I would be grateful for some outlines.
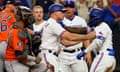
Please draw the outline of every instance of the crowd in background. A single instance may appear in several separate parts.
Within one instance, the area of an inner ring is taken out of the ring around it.
[[[99,8],[104,10],[106,14],[104,20],[110,27],[112,29],[113,33],[113,46],[116,52],[115,56],[117,61],[117,65],[116,70],[118,66],[118,71],[120,71],[119,67],[120,65],[120,51],[119,53],[120,49],[120,45],[119,47],[120,43],[120,1],[118,0],[113,0],[115,2],[112,2],[112,0],[109,0],[109,2],[106,1],[108,0],[74,0],[75,2],[76,10],[75,14],[79,16],[84,18],[86,21],[87,23],[89,20],[89,11],[93,8]],[[46,20],[50,17],[49,16],[48,10],[49,6],[55,3],[59,3],[64,4],[64,1],[66,0],[17,0],[15,1],[19,3],[18,4],[29,7],[31,10],[34,6],[35,5],[39,5],[43,7],[44,14],[43,19]],[[4,3],[5,0],[0,0],[0,5],[1,9],[3,9],[5,4]]]

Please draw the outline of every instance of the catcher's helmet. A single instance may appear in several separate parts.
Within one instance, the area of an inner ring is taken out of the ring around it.
[[[60,11],[65,12],[67,10],[60,4],[52,4],[49,8],[49,13],[52,13],[56,11]]]
[[[95,26],[99,24],[99,23],[104,21],[104,11],[101,9],[97,8],[93,8],[90,12],[89,16],[90,18],[88,25],[91,27],[91,26]]]

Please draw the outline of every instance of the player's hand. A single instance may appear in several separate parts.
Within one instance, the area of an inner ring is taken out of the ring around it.
[[[77,59],[79,59],[80,61],[81,57],[84,57],[86,53],[83,51],[78,54],[77,55]]]
[[[89,67],[91,65],[92,61],[92,59],[91,52],[87,52],[89,53],[86,53],[85,58],[88,65]]]
[[[36,61],[35,59],[36,64],[39,64],[40,63],[42,59],[40,57],[36,57]]]
[[[36,34],[35,33],[34,31],[28,28],[27,27],[28,32],[32,35]]]

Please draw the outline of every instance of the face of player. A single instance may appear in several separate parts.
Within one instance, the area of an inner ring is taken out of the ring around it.
[[[61,11],[57,11],[56,10],[55,15],[57,18],[57,20],[63,20],[64,18],[64,13]]]
[[[42,20],[43,18],[43,9],[41,8],[35,8],[33,11],[33,15],[36,21],[37,20]]]
[[[6,7],[8,7],[13,13],[16,7],[15,5],[11,4],[7,4]]]
[[[65,15],[65,17],[68,18],[72,18],[74,16],[75,8],[70,7],[66,7],[67,12],[66,10]]]

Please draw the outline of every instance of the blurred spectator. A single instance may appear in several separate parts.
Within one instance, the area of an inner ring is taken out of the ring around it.
[[[88,1],[86,0],[77,0],[75,1],[76,3],[76,7],[78,11],[78,15],[83,18],[87,21],[88,19],[88,12],[89,10],[88,5]]]
[[[114,0],[114,3],[118,5],[119,7],[120,5],[120,0]]]
[[[103,9],[104,8],[103,5],[103,0],[97,0],[96,5],[97,7]]]
[[[112,0],[107,0],[108,6],[107,4],[107,8],[106,6],[104,10],[105,12],[105,18],[104,19],[106,23],[108,23],[111,28],[113,28],[114,23],[120,20],[120,10],[119,6],[118,6],[112,2],[114,1]]]
[[[97,0],[85,0],[88,1],[88,5],[89,9],[93,8],[95,5]]]
[[[2,11],[4,7],[3,6],[3,0],[0,0],[0,11]]]
[[[0,0],[0,7],[3,6],[3,2],[4,1]]]
[[[56,3],[60,3],[60,4],[64,5],[64,1],[66,0],[56,0]]]
[[[54,3],[54,1],[52,0],[36,0],[36,5],[41,5],[42,6],[44,10],[44,14],[43,19],[46,19],[44,20],[48,19],[48,9],[50,5]]]

